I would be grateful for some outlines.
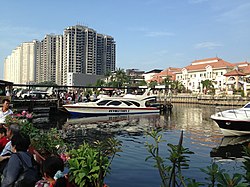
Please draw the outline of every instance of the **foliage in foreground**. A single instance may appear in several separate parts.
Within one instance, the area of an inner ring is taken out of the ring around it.
[[[155,160],[155,166],[158,170],[161,178],[161,187],[177,187],[181,186],[188,187],[197,187],[201,186],[216,187],[214,186],[223,187],[245,187],[249,186],[250,182],[250,148],[244,148],[245,150],[246,159],[243,163],[246,171],[246,175],[244,176],[241,174],[236,173],[231,176],[222,169],[221,170],[216,163],[212,163],[211,166],[208,166],[204,169],[199,169],[203,172],[209,176],[204,179],[208,182],[206,183],[196,182],[195,179],[186,178],[186,177],[182,175],[182,169],[189,169],[189,155],[194,153],[188,150],[190,149],[182,147],[183,137],[183,130],[180,136],[179,144],[175,145],[171,144],[167,144],[170,156],[165,158],[159,155],[159,144],[166,141],[162,139],[162,134],[160,134],[160,130],[153,130],[147,134],[155,141],[151,144],[147,142],[146,147],[150,155],[145,160],[151,159]]]
[[[80,187],[86,186],[91,187],[102,187],[104,184],[104,179],[106,175],[110,172],[110,166],[113,159],[118,152],[121,152],[120,145],[121,147],[121,142],[113,138],[110,138],[105,141],[100,142],[100,141],[95,142],[95,146],[91,146],[91,145],[85,142],[81,145],[80,145],[78,149],[74,149],[69,152],[70,158],[68,161],[69,165],[69,171],[70,181]]]
[[[67,149],[67,146],[63,139],[61,134],[56,128],[52,128],[49,130],[42,130],[35,127],[34,126],[32,122],[32,113],[29,113],[25,111],[24,110],[21,114],[17,113],[10,115],[6,117],[6,125],[9,126],[13,124],[19,125],[20,127],[20,131],[25,134],[29,136],[31,140],[31,146],[36,150],[43,156],[54,155],[59,155],[61,151],[66,151],[63,149]]]

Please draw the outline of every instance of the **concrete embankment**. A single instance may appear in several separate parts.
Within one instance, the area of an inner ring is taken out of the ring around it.
[[[238,96],[231,95],[233,96],[224,96],[206,95],[200,95],[196,96],[192,95],[174,95],[171,97],[166,97],[166,101],[168,102],[175,103],[190,103],[195,104],[212,105],[231,106],[243,106],[247,103],[250,102],[250,97],[243,97],[236,95]],[[165,99],[164,96],[158,98],[161,103],[163,103]]]

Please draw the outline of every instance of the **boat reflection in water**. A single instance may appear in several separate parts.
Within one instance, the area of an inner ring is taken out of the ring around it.
[[[236,159],[241,158],[244,156],[243,149],[244,146],[250,146],[250,136],[242,136],[238,137],[224,137],[218,147],[212,149],[210,153],[210,156],[218,159]]]
[[[151,128],[157,126],[157,123],[160,127],[160,114],[131,114],[129,115],[125,115],[103,116],[90,117],[80,118],[72,118],[67,121],[62,128],[66,134],[69,139],[74,140],[80,143],[84,140],[93,140],[97,139],[101,140],[116,135],[127,134],[135,136],[140,136]]]

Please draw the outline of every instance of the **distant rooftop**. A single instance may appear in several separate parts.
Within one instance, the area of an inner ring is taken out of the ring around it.
[[[152,70],[151,70],[147,72],[145,72],[145,74],[152,73],[159,73],[164,70],[160,69],[154,69]]]

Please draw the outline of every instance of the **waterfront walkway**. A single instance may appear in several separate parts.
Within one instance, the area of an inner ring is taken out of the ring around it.
[[[159,96],[159,101],[163,103],[165,99],[167,102],[176,103],[190,103],[194,104],[213,105],[232,106],[243,106],[247,103],[250,102],[250,97],[242,97],[239,95],[229,95],[225,96],[207,95],[195,95],[182,94],[178,95],[174,95],[170,97],[165,97],[164,99],[164,95]]]

